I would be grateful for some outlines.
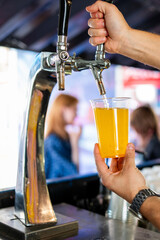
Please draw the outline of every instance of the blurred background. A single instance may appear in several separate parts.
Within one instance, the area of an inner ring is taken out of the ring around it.
[[[0,4],[0,107],[1,111],[0,126],[0,188],[4,188],[15,187],[16,181],[19,143],[23,118],[29,94],[28,74],[36,55],[42,51],[48,51],[55,52],[56,48],[58,19],[59,0],[28,0],[24,1],[16,0],[1,0]],[[147,103],[154,109],[158,116],[160,116],[160,72],[153,68],[142,64],[130,59],[117,55],[106,54],[106,58],[109,58],[111,62],[111,67],[103,72],[103,78],[107,93],[107,97],[120,96],[124,96],[131,97],[130,109],[132,110],[139,106]],[[78,116],[76,120],[82,127],[82,133],[79,144],[80,174],[96,172],[93,154],[94,143],[97,142],[97,138],[93,115],[89,100],[95,98],[99,98],[99,93],[94,79],[90,70],[77,73],[73,72],[72,75],[66,77],[66,92],[79,98]],[[86,6],[94,2],[90,0],[73,0],[68,33],[68,49],[70,56],[75,52],[77,55],[86,59],[94,59],[95,49],[88,42],[88,27],[87,23],[89,15],[85,10]],[[122,12],[131,27],[156,33],[160,33],[159,17],[160,9],[159,0],[118,0],[114,3]],[[59,93],[56,87],[51,92],[50,104]],[[130,141],[135,141],[134,133],[130,129]]]

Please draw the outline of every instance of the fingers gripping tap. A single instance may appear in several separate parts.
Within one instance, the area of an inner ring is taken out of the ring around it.
[[[95,59],[93,60],[86,60],[79,57],[76,57],[76,54],[72,55],[74,56],[69,56],[69,54],[67,51],[67,38],[68,24],[70,12],[72,1],[70,0],[60,0],[60,4],[59,25],[58,35],[57,48],[57,52],[50,55],[47,60],[48,65],[53,68],[53,70],[56,74],[58,86],[59,91],[60,90],[64,90],[65,88],[65,75],[70,74],[74,71],[81,71],[87,69],[91,69],[92,72],[97,84],[99,91],[100,95],[105,95],[106,93],[102,77],[102,71],[105,69],[109,68],[111,64],[109,60],[105,59],[105,55],[104,46],[103,44],[98,45],[96,49],[95,55]]]

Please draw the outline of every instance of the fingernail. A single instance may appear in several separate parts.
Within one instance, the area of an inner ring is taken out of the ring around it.
[[[128,149],[134,149],[135,151],[135,146],[131,143],[130,142],[127,146]]]

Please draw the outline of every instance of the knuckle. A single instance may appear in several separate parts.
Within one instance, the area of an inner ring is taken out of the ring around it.
[[[110,5],[110,8],[111,6],[112,10],[116,11],[114,10],[117,10],[116,6],[113,4]]]
[[[126,158],[133,158],[134,157],[134,153],[132,151],[128,151],[127,155],[126,153]]]

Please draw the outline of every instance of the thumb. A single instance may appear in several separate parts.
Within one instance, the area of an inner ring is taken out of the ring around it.
[[[124,161],[124,168],[127,168],[133,166],[131,167],[135,167],[135,148],[134,144],[130,143],[128,143],[126,150]]]
[[[105,162],[105,159],[101,157],[99,150],[99,148],[98,144],[95,144],[94,151],[94,155],[97,168],[99,175],[101,178],[104,174],[105,176],[107,173],[111,173],[110,172]]]

